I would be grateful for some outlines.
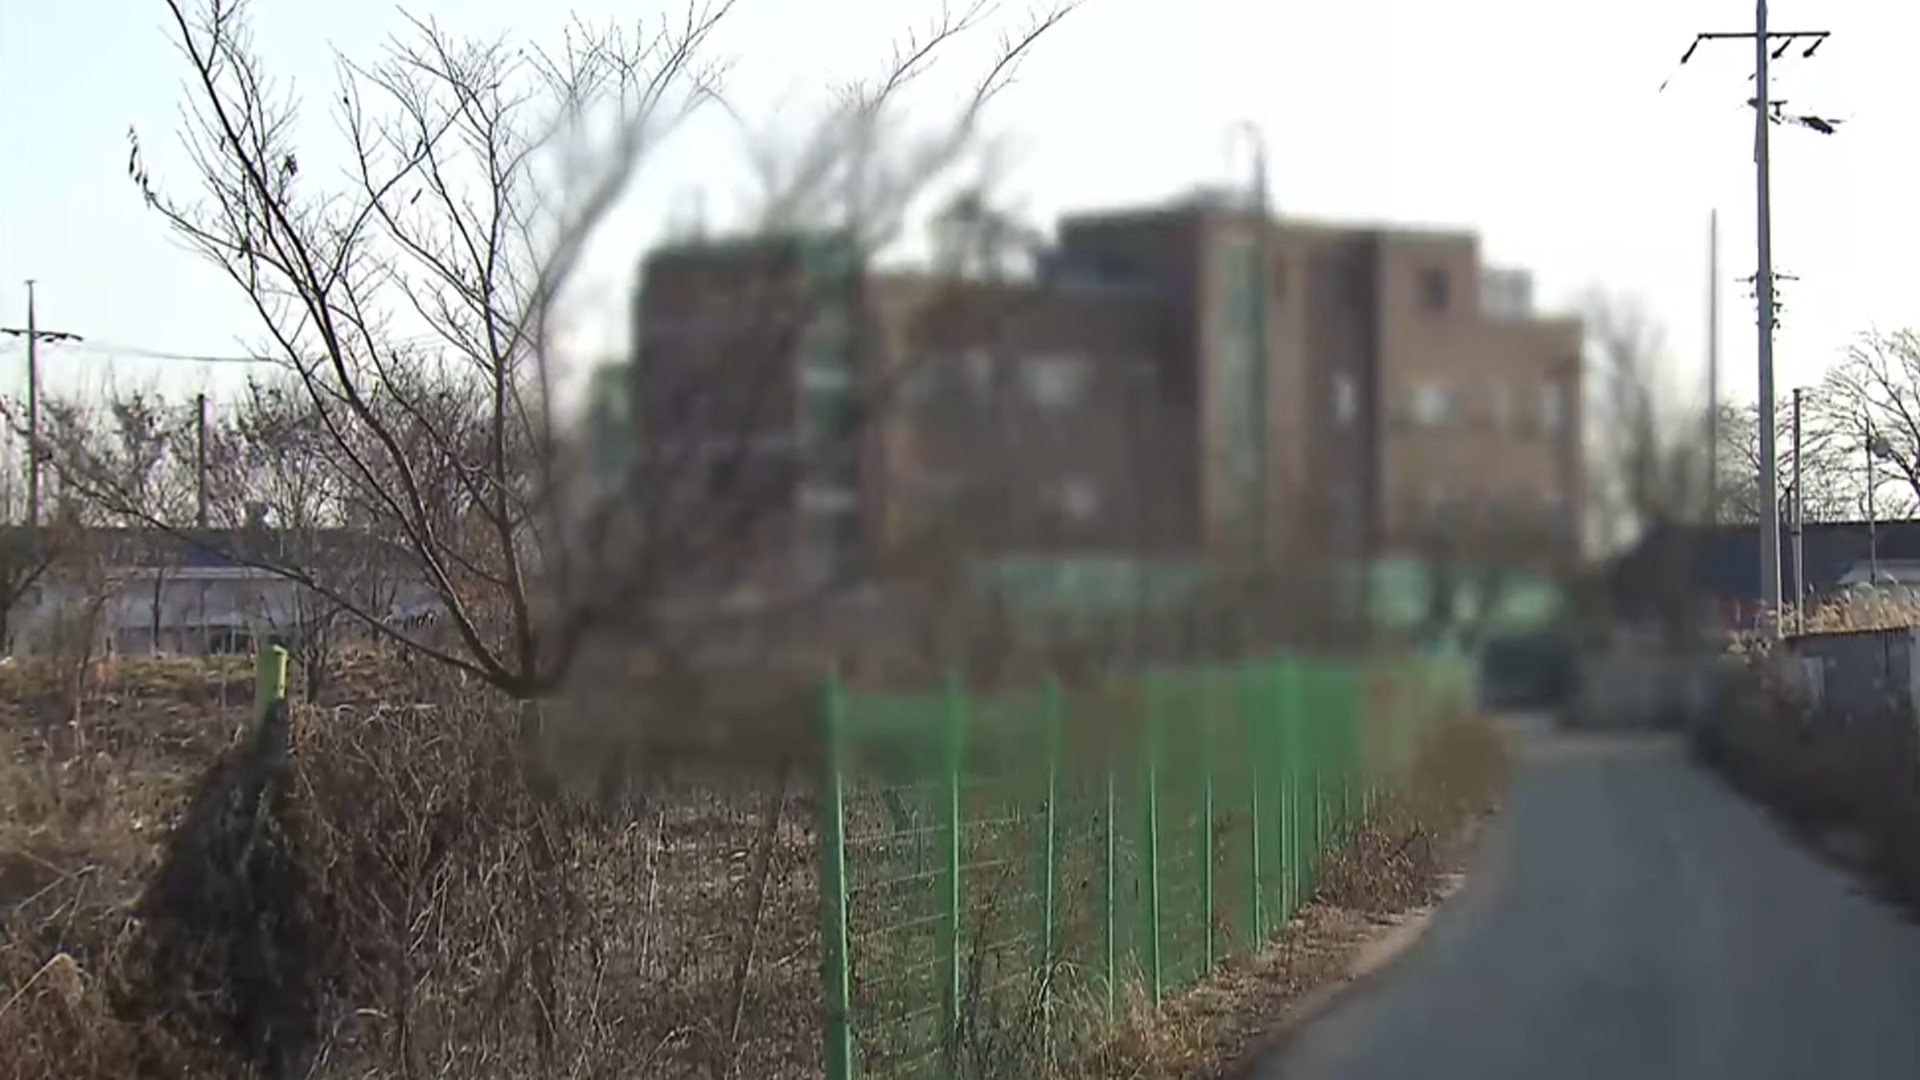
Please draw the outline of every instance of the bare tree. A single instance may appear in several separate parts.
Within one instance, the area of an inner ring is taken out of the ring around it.
[[[1643,308],[1631,300],[1594,293],[1585,306],[1587,338],[1587,480],[1590,519],[1609,548],[1649,537],[1655,545],[1647,587],[1656,625],[1669,646],[1677,647],[1701,630],[1703,614],[1692,597],[1692,547],[1681,528],[1707,519],[1708,468],[1705,407],[1690,407],[1684,385],[1673,385],[1674,365],[1666,351],[1662,332]]]
[[[1585,373],[1588,415],[1587,478],[1590,515],[1609,544],[1622,542],[1641,530],[1698,519],[1705,507],[1704,413],[1674,402],[1685,399],[1668,381],[1673,366],[1665,350],[1664,335],[1643,307],[1630,300],[1595,292],[1583,304],[1588,343]]]
[[[309,406],[325,449],[308,460],[331,475],[327,513],[401,553],[396,573],[417,577],[453,630],[451,644],[401,633],[352,590],[351,578],[296,559],[237,553],[322,595],[360,624],[521,699],[543,695],[566,677],[585,634],[612,619],[646,613],[666,574],[711,550],[708,533],[661,520],[678,505],[656,469],[644,498],[600,498],[582,488],[590,473],[555,417],[556,313],[586,243],[663,133],[715,94],[716,71],[701,56],[729,5],[718,1],[654,32],[575,24],[557,51],[467,39],[424,20],[374,64],[340,59],[339,114],[348,139],[350,182],[329,187],[302,169],[291,95],[277,88],[252,44],[241,0],[167,0],[174,36],[190,72],[191,104],[185,138],[201,188],[195,198],[172,195],[147,171],[137,140],[128,168],[147,202],[179,236],[222,270],[255,307],[270,355],[288,368],[284,390]],[[893,99],[945,43],[980,24],[979,6],[911,38],[880,80],[852,88],[786,177],[771,185],[761,225],[815,223],[834,192],[861,255],[893,234],[911,199],[960,159],[986,101],[1005,85],[1030,45],[1065,13],[1050,11],[1009,40],[952,124],[890,165],[881,131],[894,117]],[[764,492],[727,515],[730,529],[776,502]],[[126,491],[95,492],[130,510]],[[586,137],[594,129],[614,132],[598,146]]]
[[[1920,331],[1865,332],[1850,346],[1843,360],[1830,372],[1818,395],[1826,450],[1836,469],[1852,474],[1851,510],[1863,514],[1866,508],[1868,459],[1873,458],[1875,514],[1884,517],[1906,517],[1920,511]]]
[[[194,472],[193,419],[189,412],[151,394],[138,392],[116,396],[106,408],[106,464],[125,486],[132,500],[148,515],[170,527],[187,527],[194,524]],[[151,650],[165,650],[167,584],[187,551],[161,537],[161,542],[143,546],[141,573],[147,577],[149,618],[146,630]]]
[[[906,105],[905,91],[931,68],[946,46],[983,26],[996,8],[986,0],[974,0],[962,10],[943,8],[926,26],[903,37],[878,76],[844,86],[834,105],[811,126],[750,133],[748,148],[759,186],[751,213],[758,231],[780,233],[837,225],[851,232],[857,245],[868,252],[884,249],[900,238],[917,205],[961,167],[973,164],[990,173],[999,159],[1000,144],[983,137],[982,122],[987,104],[1013,81],[1034,44],[1077,6],[1078,0],[1060,0],[1001,38],[999,50],[955,112],[930,125],[918,124]]]
[[[396,597],[389,549],[375,538],[342,527],[349,513],[339,472],[313,466],[331,447],[331,436],[322,417],[296,384],[251,381],[228,418],[213,434],[221,470],[219,490],[242,502],[239,519],[267,526],[258,537],[241,536],[241,542],[263,545],[255,551],[271,561],[291,563],[335,580],[360,611],[377,614],[392,611]],[[255,606],[270,632],[286,647],[299,668],[308,701],[318,700],[332,673],[339,647],[355,626],[346,606],[331,596],[283,578],[256,598]]]
[[[1849,454],[1848,420],[1821,391],[1803,396],[1799,472],[1805,517],[1808,521],[1842,521],[1860,511],[1864,470],[1859,457]],[[1721,403],[1717,425],[1719,445],[1716,519],[1724,523],[1753,523],[1761,518],[1758,404]],[[1783,515],[1790,511],[1796,469],[1791,442],[1792,407],[1790,398],[1776,403],[1776,430],[1779,434],[1776,483]]]
[[[0,527],[0,655],[10,653],[14,646],[15,612],[37,595],[43,583],[58,564],[67,547],[66,538],[61,531],[25,525],[8,524]]]

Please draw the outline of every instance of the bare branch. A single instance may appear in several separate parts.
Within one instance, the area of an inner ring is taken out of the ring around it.
[[[136,137],[128,169],[146,203],[248,296],[284,376],[255,387],[231,436],[233,483],[302,528],[355,530],[394,552],[438,604],[455,644],[412,646],[517,697],[540,696],[566,676],[581,640],[595,627],[624,618],[638,630],[673,577],[738,575],[794,491],[794,469],[754,476],[721,505],[686,496],[708,463],[662,441],[646,450],[647,483],[606,492],[578,463],[578,441],[555,414],[556,312],[596,227],[626,192],[643,161],[690,112],[716,99],[720,70],[703,59],[728,0],[688,6],[684,18],[652,28],[571,23],[557,48],[465,37],[419,17],[372,62],[339,57],[337,107],[350,156],[345,183],[328,184],[301,168],[293,97],[270,80],[248,34],[244,0],[167,0],[191,98],[183,135],[200,187],[192,199],[170,196],[147,171]],[[966,158],[986,104],[1010,83],[1033,43],[1072,8],[1046,10],[1012,36],[957,111],[925,140],[899,136],[897,97],[954,37],[982,25],[984,6],[944,17],[905,43],[878,80],[849,89],[767,224],[836,224],[853,238],[853,267],[898,230],[911,202]],[[366,568],[281,550],[228,553],[296,581],[378,635],[397,636],[352,577]],[[743,409],[722,441],[735,461],[747,458],[753,420],[785,391],[769,370],[725,385],[711,374],[678,394],[683,411]],[[116,515],[164,527],[130,482],[135,473],[75,439],[58,471]],[[804,336],[812,316],[786,306],[773,339]],[[265,456],[295,446],[312,477],[282,473]]]

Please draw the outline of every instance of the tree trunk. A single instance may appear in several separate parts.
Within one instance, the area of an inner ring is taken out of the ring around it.
[[[517,735],[521,759],[519,763],[529,804],[524,836],[529,846],[530,887],[536,895],[546,893],[553,888],[559,860],[546,826],[546,813],[558,788],[545,765],[541,702],[525,698],[517,703]],[[529,930],[535,936],[529,951],[529,981],[533,996],[536,1043],[543,1063],[554,1063],[557,1046],[557,1026],[560,1006],[556,970],[556,937],[551,920],[545,920]]]

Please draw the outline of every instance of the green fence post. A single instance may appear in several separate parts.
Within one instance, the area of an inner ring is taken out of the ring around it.
[[[821,684],[818,719],[823,758],[818,826],[820,849],[821,930],[826,1014],[824,1031],[826,1080],[852,1080],[851,994],[848,937],[848,903],[843,765],[845,732],[844,702],[838,678],[830,675]]]
[[[1161,710],[1161,697],[1158,684],[1150,681],[1147,687],[1148,701],[1144,741],[1145,803],[1146,920],[1149,982],[1152,1003],[1157,1008],[1161,1002],[1164,986],[1163,978],[1160,903],[1159,816],[1158,802]]]
[[[1353,733],[1350,742],[1351,768],[1350,813],[1356,824],[1365,819],[1369,803],[1368,798],[1367,764],[1368,682],[1366,666],[1356,664],[1350,679],[1349,694],[1350,727]]]
[[[279,645],[269,645],[259,651],[256,660],[256,681],[253,705],[253,717],[256,728],[264,723],[272,707],[286,698],[288,659],[287,650]]]
[[[1319,856],[1327,847],[1327,722],[1327,677],[1318,660],[1306,672],[1306,699],[1309,705],[1300,717],[1308,742],[1308,757],[1313,793],[1313,835],[1310,868],[1319,863]],[[1308,874],[1308,892],[1317,886],[1317,874]]]
[[[1118,902],[1118,884],[1117,861],[1118,839],[1117,813],[1118,809],[1117,776],[1118,763],[1109,763],[1105,776],[1104,865],[1104,973],[1106,980],[1107,1011],[1109,1022],[1117,1020],[1119,1003],[1118,936],[1117,914]]]
[[[1059,682],[1051,676],[1042,681],[1040,693],[1044,728],[1045,790],[1041,941],[1042,945],[1042,1006],[1046,1029],[1043,1033],[1043,1061],[1051,1048],[1051,1031],[1053,971],[1058,959],[1057,923],[1058,919],[1056,885],[1059,878],[1058,807],[1061,785],[1063,716]]]
[[[1263,825],[1263,808],[1261,786],[1270,770],[1265,760],[1269,747],[1268,732],[1272,719],[1265,714],[1264,671],[1251,672],[1244,667],[1239,671],[1235,701],[1243,737],[1248,769],[1250,942],[1250,953],[1257,953],[1266,938],[1262,849]]]
[[[1348,665],[1343,661],[1335,664],[1329,671],[1328,687],[1329,741],[1331,750],[1333,779],[1336,786],[1330,815],[1331,822],[1329,846],[1344,842],[1350,822],[1350,758],[1351,714],[1348,703]]]
[[[1216,824],[1214,818],[1214,765],[1216,708],[1218,692],[1218,676],[1210,672],[1206,677],[1206,693],[1202,700],[1199,756],[1201,775],[1201,802],[1200,901],[1203,948],[1203,975],[1212,973],[1216,960],[1216,947],[1214,929],[1214,863],[1216,851]]]
[[[1299,864],[1298,808],[1301,768],[1297,731],[1298,709],[1295,661],[1283,657],[1276,668],[1272,690],[1274,704],[1276,756],[1278,771],[1275,807],[1278,817],[1280,912],[1275,922],[1283,924],[1292,917],[1297,907]]]
[[[957,1075],[959,1064],[959,1038],[964,1000],[962,933],[962,787],[965,764],[968,703],[964,685],[959,675],[950,673],[944,686],[943,745],[944,796],[942,809],[944,854],[943,895],[944,922],[941,946],[944,978],[943,993],[944,1018],[947,1028],[947,1067],[950,1075]]]

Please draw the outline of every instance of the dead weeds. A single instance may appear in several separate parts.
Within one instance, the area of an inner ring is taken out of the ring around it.
[[[1134,1001],[1125,1022],[1081,1060],[1063,1070],[1062,1080],[1201,1080],[1236,1075],[1294,1021],[1313,995],[1346,979],[1363,947],[1441,898],[1448,875],[1460,866],[1477,822],[1496,805],[1511,766],[1510,751],[1502,734],[1485,718],[1461,716],[1439,720],[1422,740],[1408,783],[1396,794],[1381,798],[1344,842],[1319,861],[1315,894],[1254,962],[1226,969],[1163,1002],[1157,1011]]]
[[[19,703],[33,699],[30,666],[1,666],[0,760],[0,1080],[452,1074],[477,1077],[641,1075],[706,1080],[816,1076],[822,1067],[813,813],[803,762],[733,773],[654,762],[643,784],[574,792],[531,769],[512,709],[451,686],[395,690],[403,678],[372,659],[335,681],[343,708],[296,707],[284,769],[262,769],[259,742],[244,737],[250,688],[242,661],[121,663],[83,717],[88,753],[61,755]],[[1311,990],[1342,979],[1356,951],[1395,916],[1431,902],[1463,823],[1491,803],[1505,766],[1504,747],[1484,723],[1463,719],[1438,722],[1419,749],[1406,791],[1380,803],[1318,870],[1319,892],[1253,963],[1221,973],[1114,1030],[1073,1031],[1066,1006],[1044,1024],[1061,1043],[1091,1049],[1058,1070],[1063,1078],[1214,1075],[1259,1046]],[[979,1020],[981,1062],[1033,1050],[987,1042],[1031,1037],[1035,1023],[1027,1015]]]
[[[1823,716],[1792,689],[1763,649],[1730,660],[1733,681],[1724,712],[1695,732],[1694,753],[1742,793],[1770,809],[1817,848],[1851,863],[1891,900],[1920,915],[1920,783],[1920,744],[1906,710],[1893,707],[1878,715],[1847,717]]]
[[[563,791],[524,754],[517,708],[447,686],[419,685],[410,699],[429,704],[296,708],[291,747],[274,754],[246,731],[245,696],[223,709],[186,663],[153,664],[147,684],[122,671],[89,706],[93,753],[63,758],[27,714],[0,714],[5,819],[0,850],[0,1080],[86,1080],[148,1076],[530,1076],[788,1077],[818,1071],[819,990],[811,809],[802,785],[765,770],[725,776],[660,766],[644,785],[601,800]],[[26,685],[34,673],[18,667],[4,674]]]

